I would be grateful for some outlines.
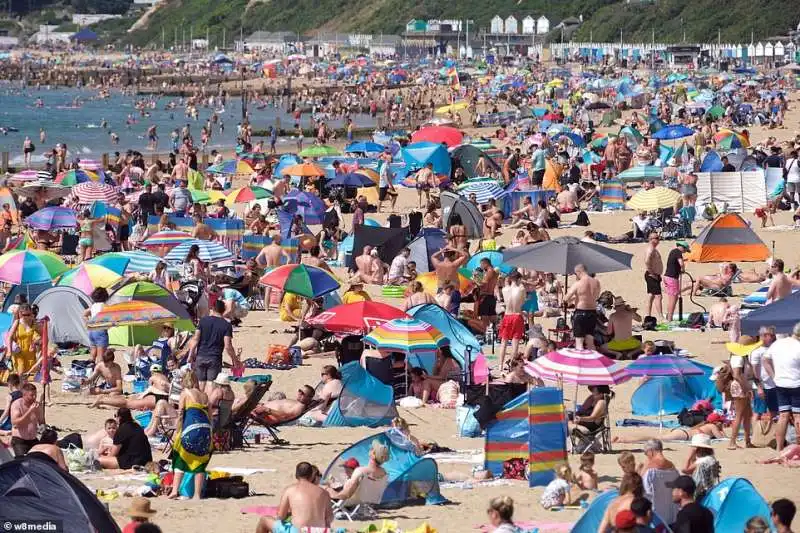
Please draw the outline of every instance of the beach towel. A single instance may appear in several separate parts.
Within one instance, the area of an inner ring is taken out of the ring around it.
[[[211,432],[211,426],[206,406],[190,402],[185,409],[183,418],[176,432],[179,437],[173,445],[172,461],[174,469],[189,473],[197,473],[204,472],[211,457],[212,445]]]
[[[625,418],[625,419],[616,421],[616,427],[652,427],[675,428],[680,426],[680,423],[676,420],[664,420],[661,424],[657,421]]]
[[[545,521],[515,521],[514,524],[522,533],[529,531],[552,532],[570,532],[574,524],[574,523],[551,522]],[[495,527],[488,524],[477,526],[477,529],[483,532],[491,532]]]

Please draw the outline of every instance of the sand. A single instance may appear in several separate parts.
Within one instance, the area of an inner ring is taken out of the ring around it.
[[[195,533],[199,531],[250,532],[255,530],[257,516],[241,514],[241,507],[259,505],[277,505],[282,488],[292,481],[295,463],[302,460],[311,461],[323,470],[338,453],[356,441],[380,431],[368,428],[333,428],[321,429],[289,427],[280,434],[292,444],[277,447],[264,441],[245,450],[213,455],[210,468],[225,466],[272,469],[246,478],[252,490],[259,495],[240,500],[170,501],[164,498],[153,499],[152,504],[158,513],[153,519],[168,533]],[[485,509],[489,499],[497,495],[509,495],[517,502],[516,519],[550,522],[574,522],[579,515],[579,511],[546,512],[538,503],[543,488],[528,488],[525,482],[513,481],[501,486],[475,486],[467,490],[444,487],[442,494],[452,502],[448,505],[408,507],[380,512],[380,519],[396,520],[402,528],[414,528],[427,521],[442,533],[465,532],[486,521]],[[774,456],[771,449],[726,450],[726,443],[714,444],[725,476],[741,476],[749,478],[768,501],[781,497],[795,498],[800,472],[773,465],[759,466],[756,461]],[[483,439],[457,438],[454,410],[424,408],[411,411],[400,409],[417,437],[459,450],[482,451]],[[61,393],[58,379],[53,386],[54,405],[47,410],[48,421],[65,431],[95,431],[114,411],[110,409],[88,409],[88,400],[75,394]],[[234,345],[243,348],[243,357],[263,357],[270,343],[288,344],[289,335],[271,335],[269,331],[285,329],[274,312],[252,312],[234,332]],[[716,364],[728,357],[723,344],[728,334],[716,331],[665,333],[644,332],[645,339],[671,339],[703,363]],[[614,246],[634,254],[633,270],[598,275],[602,286],[642,309],[645,303],[645,286],[642,278],[644,244]],[[312,357],[302,366],[290,371],[270,371],[274,381],[272,389],[290,394],[303,384],[317,384],[321,367],[332,360]],[[798,234],[792,231],[780,232],[755,229],[769,247],[774,242],[776,256],[784,259],[788,268],[800,265],[800,247],[796,246]],[[640,450],[638,445],[614,445],[614,453],[596,456],[602,488],[618,483],[620,472],[616,463],[617,453],[623,449]],[[590,215],[593,230],[615,235],[629,229],[632,212]],[[631,416],[630,398],[638,384],[636,379],[615,388],[616,396],[611,409],[612,421]],[[683,464],[691,449],[685,444],[666,443],[666,455],[679,466]],[[756,137],[780,134],[782,139],[790,138],[799,118],[794,109],[787,122],[789,129],[768,131],[753,128]],[[111,511],[121,525],[127,522],[125,511],[131,500],[121,496],[109,503]],[[89,487],[107,489],[132,483],[95,477],[86,480]],[[398,203],[399,211],[406,212],[416,205],[416,193],[403,189]],[[440,463],[440,471],[469,473],[473,465],[466,463]],[[687,269],[695,276],[717,272],[716,264],[690,264]],[[551,230],[551,236],[582,235],[584,228]],[[756,285],[738,284],[734,286],[737,299],[755,289]],[[356,531],[367,524],[337,520],[334,525]],[[791,212],[780,212],[775,217],[776,224],[791,224]],[[614,429],[613,435],[639,435],[642,430]],[[563,393],[570,408],[575,389],[568,385]],[[660,250],[664,258],[674,244],[663,241]],[[508,245],[513,233],[507,230],[498,242]],[[686,313],[700,309],[693,303],[685,300]],[[743,215],[755,227],[759,225],[752,212]],[[710,298],[698,298],[700,303],[708,307],[714,300]],[[696,223],[694,229],[696,235],[706,223]],[[763,263],[743,266],[764,270]],[[377,297],[380,289],[370,286],[369,291]],[[545,328],[553,326],[553,319],[544,321]],[[577,396],[582,400],[587,392],[582,388]],[[370,216],[385,221],[386,214]],[[573,467],[578,467],[575,458],[569,457]],[[574,215],[566,215],[565,221],[573,220]],[[345,227],[351,228],[348,216]],[[264,373],[250,369],[247,373]]]

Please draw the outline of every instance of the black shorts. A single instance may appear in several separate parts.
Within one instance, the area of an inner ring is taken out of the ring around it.
[[[25,440],[15,436],[11,438],[11,446],[14,453],[15,457],[21,457],[25,455],[29,452],[31,448],[39,443],[38,439]]]
[[[790,388],[776,387],[778,404],[778,409],[780,413],[786,413],[790,412],[796,416],[800,415],[800,387]]]
[[[646,284],[646,290],[647,294],[652,295],[662,295],[661,280],[661,276],[656,277],[649,275],[646,272],[644,276]]]
[[[195,370],[198,380],[202,382],[208,382],[213,381],[222,370],[222,360],[215,358],[198,358],[196,363]]]
[[[531,183],[533,185],[541,187],[543,183],[545,172],[544,168],[543,170],[534,170],[533,173]]]
[[[129,240],[130,230],[130,226],[126,223],[120,225],[119,234],[119,240],[122,242],[126,242]]]
[[[574,311],[573,316],[573,334],[576,338],[594,335],[598,318],[597,311],[593,310],[585,310],[579,309]]]
[[[484,295],[480,297],[478,307],[478,311],[477,313],[479,317],[486,316],[496,316],[497,314],[496,308],[497,302],[495,295]]]
[[[387,198],[388,187],[380,187],[379,190],[379,201],[383,201]]]

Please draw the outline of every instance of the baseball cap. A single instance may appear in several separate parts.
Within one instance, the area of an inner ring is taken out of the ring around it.
[[[622,510],[617,513],[614,522],[615,527],[621,529],[627,529],[632,528],[636,526],[636,517],[634,513],[630,510],[626,509],[627,510]]]
[[[696,485],[692,477],[685,475],[681,475],[671,482],[668,482],[664,485],[669,488],[675,488],[680,489],[689,494],[694,494],[696,489]]]
[[[689,244],[685,241],[678,241],[674,244],[677,246],[686,250],[689,250],[690,248]]]
[[[347,468],[352,469],[358,468],[360,466],[359,462],[356,458],[352,457],[348,459],[343,463],[343,467]]]

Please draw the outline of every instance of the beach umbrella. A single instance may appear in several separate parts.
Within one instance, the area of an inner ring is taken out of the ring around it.
[[[99,201],[111,204],[115,203],[118,199],[119,193],[115,187],[109,184],[92,182],[84,182],[72,187],[72,193],[78,200],[80,204],[89,204],[96,201]]]
[[[705,113],[710,116],[716,120],[720,119],[724,114],[725,110],[722,106],[718,105],[714,105]]]
[[[643,135],[636,129],[630,126],[626,126],[621,128],[618,134],[620,136],[625,136],[628,142],[632,142],[634,145],[638,146],[643,140]]]
[[[26,197],[39,198],[48,201],[68,196],[72,188],[54,183],[51,181],[39,181],[26,183],[23,186],[13,187],[12,191],[20,196]]]
[[[449,345],[449,339],[429,323],[413,318],[399,318],[384,323],[374,329],[363,339],[364,343],[373,346],[377,349],[386,352],[396,351],[409,354],[417,352],[433,352],[442,347]]]
[[[19,250],[36,249],[36,244],[28,232],[26,231],[17,236],[9,239],[5,247],[2,251],[5,252],[13,250]]]
[[[419,281],[422,285],[425,292],[434,296],[437,294],[439,285],[436,271],[432,271],[417,275],[416,281]],[[458,270],[457,275],[458,280],[448,280],[452,283],[456,283],[456,287],[462,294],[466,294],[473,288],[474,284],[471,278],[471,271],[463,268]]]
[[[301,164],[296,164],[285,167],[280,171],[281,175],[298,176],[302,177],[323,176],[325,175],[325,171],[318,166],[312,163],[299,163]]]
[[[225,198],[225,202],[228,206],[238,203],[246,203],[255,200],[273,197],[272,193],[266,189],[258,186],[248,186],[232,189]]]
[[[238,159],[232,159],[230,160],[226,160],[216,165],[209,166],[206,170],[206,172],[215,174],[226,175],[250,175],[254,173],[253,167],[246,161]]]
[[[152,249],[161,248],[166,254],[166,250],[169,250],[182,243],[194,239],[191,235],[183,231],[171,230],[163,230],[155,233],[140,243],[140,246],[146,249]]]
[[[178,272],[176,267],[171,263],[154,254],[144,251],[135,251],[113,252],[103,254],[92,259],[88,262],[99,264],[107,267],[116,270],[118,264],[125,263],[124,274],[144,273],[148,273],[153,271],[159,262],[166,262],[168,271],[173,274]]]
[[[269,155],[263,152],[244,152],[238,155],[239,159],[247,163],[253,168],[257,165],[262,164],[266,164],[270,159],[274,159],[274,156]]]
[[[381,152],[385,149],[384,145],[373,142],[367,141],[357,141],[351,143],[347,145],[344,151],[347,153],[376,153]]]
[[[719,148],[726,150],[731,150],[737,148],[748,148],[750,145],[748,138],[742,134],[733,130],[727,129],[720,129],[713,137]]]
[[[226,195],[221,191],[213,190],[205,191],[207,190],[190,189],[191,198],[193,203],[206,204],[214,202],[221,198],[224,199]]]
[[[655,211],[659,209],[664,209],[675,206],[677,201],[681,196],[679,192],[665,187],[655,187],[648,190],[642,190],[635,194],[627,204],[628,209],[651,211]]]
[[[324,203],[319,197],[312,193],[295,189],[286,194],[282,199],[283,204],[281,209],[294,215],[298,214],[302,216],[305,224],[314,225],[323,223],[326,207]]]
[[[59,256],[51,252],[40,250],[16,250],[7,252],[0,256],[0,281],[15,285],[49,282],[70,269]]]
[[[233,254],[219,242],[194,239],[190,239],[181,243],[176,246],[166,254],[165,259],[169,261],[180,263],[184,261],[191,247],[197,245],[199,249],[199,258],[203,261],[212,263],[227,260],[233,258]]]
[[[342,304],[331,308],[308,320],[308,323],[330,332],[345,335],[365,335],[381,324],[397,318],[408,318],[407,314],[396,307],[381,302],[371,301],[362,301],[348,304]]]
[[[56,176],[55,183],[67,186],[72,186],[86,182],[100,182],[101,178],[100,174],[93,171],[78,169],[71,170],[65,171]]]
[[[468,108],[468,103],[464,101],[459,101],[451,104],[439,107],[435,111],[436,114],[446,114],[455,113]]]
[[[655,139],[666,140],[670,140],[682,138],[694,135],[694,130],[682,125],[668,125],[657,130],[652,136]]]
[[[151,325],[155,323],[165,323],[172,322],[178,319],[177,315],[161,306],[152,302],[132,300],[127,302],[123,302],[104,306],[101,311],[87,321],[87,327],[91,329],[98,328],[106,329],[112,327],[118,326]]]
[[[459,187],[459,194],[465,197],[469,197],[470,194],[475,194],[476,200],[479,204],[484,204],[493,199],[497,199],[508,194],[503,188],[499,186],[496,180],[492,179],[491,180],[479,181],[473,181],[466,183],[463,187]]]
[[[447,126],[429,126],[421,128],[412,134],[411,138],[413,143],[424,142],[429,142],[438,144],[445,143],[449,149],[462,144],[464,135],[461,131],[453,127]]]
[[[637,165],[627,169],[616,176],[615,179],[624,182],[641,181],[658,180],[663,179],[663,169],[660,167],[652,165]]]
[[[626,373],[631,376],[650,377],[680,377],[704,374],[704,370],[685,358],[672,354],[656,354],[651,355],[641,356],[625,368]],[[662,427],[663,402],[663,398],[662,394],[664,387],[658,387],[659,391],[659,423]]]
[[[361,187],[373,187],[377,185],[371,178],[364,174],[359,172],[351,172],[353,173],[341,174],[336,175],[333,179],[327,182],[327,186]]]
[[[573,273],[576,265],[581,264],[585,265],[588,272],[593,273],[611,272],[631,269],[632,254],[601,246],[597,244],[584,242],[574,237],[561,237],[554,239],[508,249],[503,252],[503,260],[506,264],[535,271],[568,275]]]
[[[155,283],[148,281],[133,281],[116,289],[109,297],[106,305],[110,305],[130,301],[145,301],[156,304],[175,314],[179,319],[175,325],[181,329],[188,330],[192,330],[191,321],[191,316],[185,306],[167,289]],[[187,320],[190,324],[186,324]]]
[[[614,385],[627,381],[631,377],[624,368],[613,360],[593,350],[579,350],[572,348],[564,348],[545,354],[532,361],[525,364],[525,370],[528,374],[538,378],[554,382],[562,381],[579,385]]]
[[[46,171],[39,171],[32,169],[27,169],[11,175],[8,179],[10,181],[23,183],[24,182],[28,182],[42,180],[52,180],[52,175]]]
[[[599,101],[591,103],[585,107],[588,110],[601,110],[610,109],[611,105],[605,102]]]
[[[25,223],[28,227],[39,230],[49,231],[59,229],[72,229],[76,228],[78,224],[75,211],[69,208],[63,207],[47,207],[37,211],[25,219]]]
[[[546,130],[546,134],[550,137],[553,138],[561,134],[570,133],[571,129],[567,126],[563,124],[557,124],[549,126]]]
[[[103,170],[102,162],[97,160],[87,159],[79,159],[78,164],[79,168],[85,170],[94,171]]]
[[[259,280],[260,284],[308,298],[316,298],[337,290],[341,285],[332,274],[325,270],[317,267],[301,264],[286,264],[273,269],[263,275]]]
[[[89,296],[96,288],[108,288],[116,284],[124,278],[120,273],[109,269],[104,266],[87,262],[85,262],[63,274],[55,285],[74,287]]]
[[[503,253],[495,251],[483,251],[472,255],[465,266],[470,272],[479,267],[480,267],[480,261],[485,258],[489,260],[493,268],[498,269],[502,274],[507,275],[511,273],[515,268],[503,262]]]
[[[329,156],[340,155],[340,153],[337,149],[327,145],[311,145],[298,153],[299,156],[304,157],[315,158]]]

